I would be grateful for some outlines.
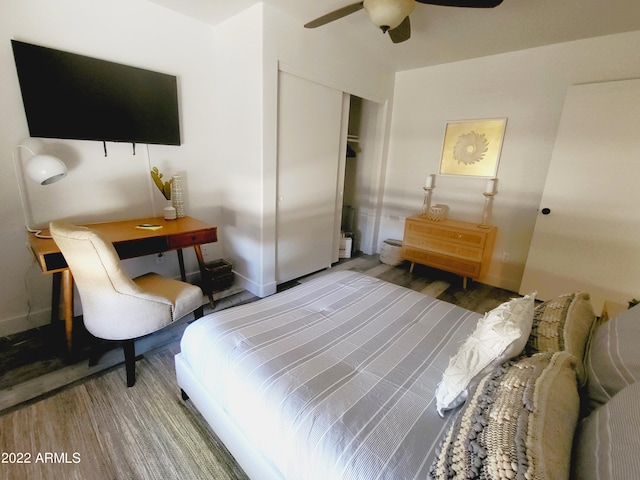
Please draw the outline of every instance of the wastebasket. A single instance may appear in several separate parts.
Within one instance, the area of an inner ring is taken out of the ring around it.
[[[205,294],[209,296],[212,307],[214,307],[213,297],[213,293],[219,292],[227,289],[231,287],[233,283],[234,277],[232,270],[232,265],[224,259],[219,259],[206,263],[202,271],[202,288]]]
[[[388,265],[395,266],[399,265],[402,261],[402,241],[395,239],[388,239],[383,242],[381,249],[380,256],[380,261]]]

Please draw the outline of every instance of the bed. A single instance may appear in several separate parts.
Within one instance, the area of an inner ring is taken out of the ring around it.
[[[514,299],[484,316],[410,290],[355,272],[340,270],[258,301],[206,316],[186,328],[176,360],[177,379],[184,398],[193,402],[251,479],[368,479],[457,478],[568,478],[574,435],[584,403],[578,395],[588,377],[587,346],[596,322],[586,294],[573,294],[534,307],[534,295]]]

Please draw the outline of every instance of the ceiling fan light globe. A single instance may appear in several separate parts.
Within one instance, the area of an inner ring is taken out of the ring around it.
[[[364,8],[369,15],[372,22],[384,31],[395,28],[400,25],[405,18],[412,12],[415,7],[415,0],[364,0]]]

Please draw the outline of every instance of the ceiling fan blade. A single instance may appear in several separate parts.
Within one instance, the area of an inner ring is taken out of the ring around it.
[[[388,33],[393,43],[400,43],[405,41],[409,39],[411,35],[411,29],[409,16],[407,16],[398,27],[388,30]]]
[[[362,9],[364,2],[361,1],[344,7],[324,15],[304,25],[305,28],[315,28],[321,26],[339,19],[348,15],[356,12]]]
[[[436,5],[447,6],[459,7],[478,8],[492,8],[497,6],[501,4],[503,0],[415,0],[419,3]]]

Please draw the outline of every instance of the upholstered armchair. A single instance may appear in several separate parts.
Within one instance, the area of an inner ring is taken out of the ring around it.
[[[81,300],[85,327],[96,338],[123,342],[128,387],[135,384],[135,339],[155,332],[194,311],[196,319],[203,315],[203,293],[199,287],[152,273],[132,279],[122,268],[119,257],[112,243],[104,239],[99,233],[88,228],[54,220],[50,225],[51,235],[64,256],[75,281]]]

